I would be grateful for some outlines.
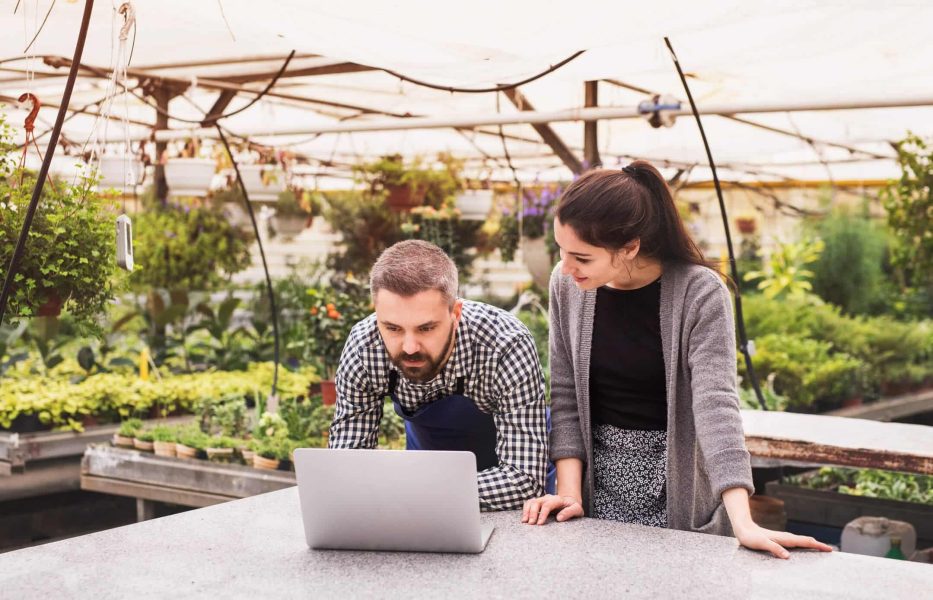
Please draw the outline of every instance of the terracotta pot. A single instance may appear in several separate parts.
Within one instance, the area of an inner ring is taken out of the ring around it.
[[[56,317],[60,316],[64,301],[58,294],[59,293],[52,291],[47,297],[45,303],[38,307],[36,312],[36,316],[41,317]]]
[[[154,448],[154,442],[143,441],[135,437],[133,441],[133,446],[138,450],[149,452],[153,452]]]
[[[386,205],[392,210],[399,212],[406,212],[415,207],[422,205],[426,192],[426,188],[422,187],[416,188],[406,185],[386,185],[385,187],[388,193],[386,200]]]
[[[740,233],[747,234],[751,234],[755,233],[757,226],[755,219],[748,217],[742,218],[736,218],[735,222],[738,229]]]
[[[335,384],[334,380],[321,380],[321,392],[323,405],[328,406],[335,405],[337,396]]]
[[[185,445],[180,443],[175,444],[176,455],[181,458],[196,459],[199,451],[195,448],[189,447]]]
[[[245,464],[250,465],[252,464],[255,453],[254,451],[246,448],[241,448],[240,453],[242,457]]]
[[[271,470],[277,470],[280,465],[280,461],[276,459],[268,459],[263,457],[258,454],[254,454],[252,461],[253,466],[256,468]]]
[[[231,448],[206,448],[206,453],[209,460],[215,462],[231,462],[234,457],[234,450]]]
[[[126,448],[134,448],[134,437],[122,436],[117,433],[114,433],[112,442],[114,446]]]
[[[160,456],[175,457],[176,455],[176,444],[173,442],[166,442],[156,441],[152,443],[155,454]]]

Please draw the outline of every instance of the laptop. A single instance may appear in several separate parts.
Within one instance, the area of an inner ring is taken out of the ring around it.
[[[303,523],[308,547],[319,549],[475,553],[483,552],[494,526],[481,524],[475,454],[464,451],[410,451],[302,448],[295,451],[294,458]]]

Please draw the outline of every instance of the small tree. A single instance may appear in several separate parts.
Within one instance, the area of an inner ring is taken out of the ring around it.
[[[933,150],[928,141],[910,133],[906,138],[895,145],[898,156],[898,162],[902,172],[899,180],[893,181],[880,193],[888,216],[888,225],[894,238],[891,257],[892,263],[897,271],[898,283],[905,298],[926,296],[926,306],[918,307],[921,313],[928,312],[930,300],[933,296],[933,228],[930,221],[933,216]]]

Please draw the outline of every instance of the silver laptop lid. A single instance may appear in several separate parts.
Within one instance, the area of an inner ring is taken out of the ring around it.
[[[303,521],[308,545],[312,548],[452,552],[481,552],[492,530],[481,532],[475,456],[471,452],[455,451],[406,451],[343,449],[298,449],[295,453],[295,463]]]

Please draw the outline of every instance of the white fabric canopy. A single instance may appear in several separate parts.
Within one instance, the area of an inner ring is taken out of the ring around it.
[[[393,70],[413,78],[448,86],[481,87],[523,80],[583,49],[583,55],[519,90],[539,112],[583,107],[585,81],[611,79],[686,100],[663,37],[670,36],[699,105],[745,105],[756,102],[793,105],[881,98],[905,102],[933,95],[933,4],[925,1],[878,2],[730,1],[708,2],[656,1],[651,3],[512,1],[430,2],[419,0],[392,3],[369,0],[334,2],[279,0],[271,4],[244,0],[136,0],[137,25],[131,68],[190,81],[193,87],[170,103],[171,115],[198,120],[219,95],[202,82],[252,74],[269,74],[246,85],[260,91],[293,49],[298,53],[288,70],[349,63]],[[438,116],[485,116],[518,111],[502,94],[454,94],[420,87],[376,69],[359,72],[282,78],[274,92],[325,101],[335,106],[269,97],[223,123],[232,132],[249,132],[251,139],[343,165],[336,168],[311,167],[310,172],[347,174],[349,164],[396,152],[412,157],[446,151],[469,160],[471,174],[511,179],[496,126],[481,127],[486,133],[438,129],[342,134],[267,136],[277,129],[392,118],[381,114],[364,114],[350,106],[393,115]],[[933,106],[876,109],[779,112],[746,116],[749,120],[810,137],[814,143],[713,116],[703,119],[723,179],[871,181],[897,176],[891,143],[911,132],[933,135]],[[705,155],[693,117],[681,116],[672,128],[652,129],[642,118],[600,121],[598,146],[607,167],[641,156],[673,168],[701,165],[688,174],[692,181],[709,178]],[[24,49],[37,30],[52,0],[0,1],[0,97],[14,98],[30,90],[51,106],[60,100],[67,70],[47,67],[39,57],[23,61]],[[523,180],[569,178],[570,172],[530,125],[504,125],[507,149]],[[71,58],[84,2],[58,1],[29,54]],[[82,63],[110,69],[122,20],[112,2],[97,1]],[[601,81],[598,105],[633,108],[647,95]],[[90,104],[106,95],[108,81],[81,74],[70,107]],[[110,113],[146,123],[155,122],[155,112],[136,98],[116,97]],[[583,122],[560,122],[551,127],[582,161]],[[64,136],[80,145],[90,137],[96,118],[81,114],[65,124]],[[21,142],[24,111],[7,106],[6,112]],[[55,108],[42,110],[38,133],[54,121]],[[122,140],[123,127],[118,121],[107,128],[108,139]],[[253,95],[240,94],[225,110],[243,106]],[[147,135],[150,128],[133,125],[131,135]],[[173,119],[171,128],[191,127]],[[37,75],[28,82],[27,68]]]

